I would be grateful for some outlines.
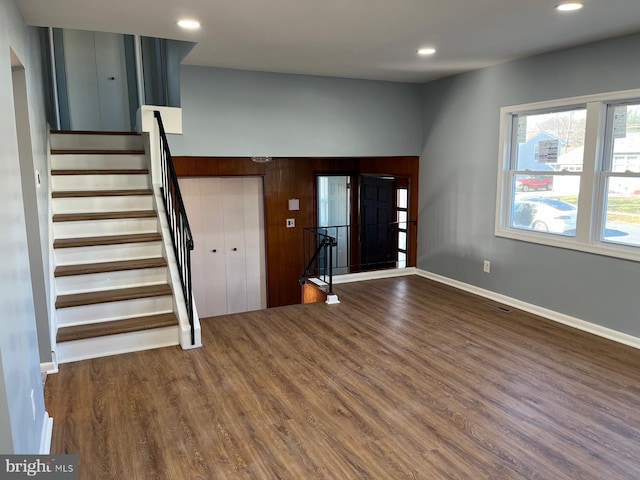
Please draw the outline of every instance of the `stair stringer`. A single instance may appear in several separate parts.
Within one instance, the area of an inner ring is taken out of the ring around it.
[[[165,207],[162,198],[160,185],[154,183],[153,187],[155,207],[160,225],[160,232],[162,237],[163,255],[167,261],[169,282],[173,291],[174,312],[178,318],[179,324],[179,339],[180,345],[184,350],[188,349],[197,348],[202,346],[201,335],[201,328],[194,299],[192,298],[195,341],[191,343],[191,331],[179,270],[176,259]]]

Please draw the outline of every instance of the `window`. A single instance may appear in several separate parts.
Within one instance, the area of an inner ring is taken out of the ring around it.
[[[495,235],[602,254],[640,261],[640,90],[635,90],[502,108],[501,116],[500,161]]]
[[[603,226],[601,233],[601,239],[606,242],[623,245],[640,246],[640,164],[637,159],[640,151],[640,103],[628,104],[610,105],[607,111],[607,123],[601,180],[604,187],[603,197],[604,201]]]
[[[400,187],[396,191],[396,220],[398,223],[398,235],[397,244],[398,248],[397,257],[397,268],[406,268],[407,264],[407,253],[408,247],[407,243],[408,235],[408,189]]]

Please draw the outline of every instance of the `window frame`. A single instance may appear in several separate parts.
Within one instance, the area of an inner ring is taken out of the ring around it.
[[[605,155],[612,139],[607,137],[611,130],[608,126],[609,108],[620,104],[640,102],[640,89],[635,89],[509,106],[500,108],[499,153],[495,221],[495,235],[500,237],[636,261],[640,262],[640,246],[626,245],[604,241],[601,237],[605,220],[607,178],[616,173],[606,169]],[[515,197],[512,187],[512,178],[518,174],[517,165],[512,168],[512,156],[517,134],[516,116],[538,114],[575,108],[586,107],[586,118],[583,165],[582,172],[552,172],[554,176],[565,175],[580,176],[575,236],[567,236],[511,227],[511,208]],[[631,175],[625,172],[623,176]],[[630,174],[634,177],[640,174]]]

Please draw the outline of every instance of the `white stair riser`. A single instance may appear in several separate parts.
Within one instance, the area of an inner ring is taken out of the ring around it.
[[[68,154],[63,155],[51,155],[51,169],[55,170],[74,169],[72,170],[85,169],[140,169],[147,168],[147,161],[144,155],[122,154]]]
[[[132,195],[130,196],[96,197],[76,197],[54,198],[52,202],[53,213],[59,213],[105,212],[118,211],[145,210],[154,209],[153,195]]]
[[[171,295],[162,296],[129,300],[119,301],[57,309],[56,314],[58,322],[58,328],[67,326],[91,324],[133,317],[151,315],[163,313],[168,313],[173,311],[173,300]]]
[[[143,189],[150,188],[150,182],[149,175],[145,174],[141,174],[131,175],[127,174],[121,175],[55,175],[51,177],[52,191],[65,191],[76,190],[80,191],[97,190]]]
[[[161,242],[150,242],[132,243],[116,245],[105,245],[81,247],[61,248],[55,248],[55,265],[64,265],[105,262],[146,258],[162,256],[162,249]]]
[[[142,137],[137,135],[102,135],[80,134],[51,134],[51,150],[143,150],[143,146]]]
[[[64,363],[119,354],[177,345],[179,336],[178,326],[173,326],[149,330],[73,341],[58,343],[57,355],[58,363]]]
[[[151,268],[99,273],[65,276],[56,278],[56,284],[57,294],[61,295],[94,291],[106,290],[116,288],[136,287],[141,286],[159,284],[166,284],[168,281],[168,274],[166,266],[165,267]]]
[[[133,219],[119,219],[97,220],[75,221],[54,222],[53,227],[54,235],[56,239],[66,238],[87,237],[109,235],[115,235],[158,232],[158,222],[157,218],[135,218]]]

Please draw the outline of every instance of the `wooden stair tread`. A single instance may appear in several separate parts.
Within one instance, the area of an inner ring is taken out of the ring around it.
[[[127,189],[123,190],[102,190],[58,191],[52,192],[52,198],[62,198],[85,197],[119,196],[138,196],[153,195],[153,191],[150,189]]]
[[[136,132],[126,131],[101,131],[79,130],[51,130],[51,134],[61,134],[90,135],[117,136],[140,136],[140,134]]]
[[[132,175],[149,174],[149,169],[56,169],[51,171],[51,176],[70,175],[68,176],[75,175]]]
[[[58,342],[64,342],[124,333],[128,333],[170,326],[178,325],[178,321],[174,313],[165,313],[149,316],[135,317],[119,320],[82,325],[71,326],[59,328],[56,337]]]
[[[158,285],[149,285],[137,287],[132,287],[81,293],[62,295],[58,296],[56,300],[56,308],[64,308],[120,301],[169,295],[172,295],[172,288],[167,284],[160,284]]]
[[[76,154],[91,155],[145,155],[145,150],[133,149],[125,150],[121,149],[51,149],[51,155],[72,155]]]
[[[153,210],[142,210],[138,211],[127,211],[105,212],[92,212],[80,213],[58,214],[53,214],[53,222],[83,221],[92,220],[126,219],[145,218],[153,218],[157,216],[157,213]]]
[[[107,262],[84,264],[64,265],[56,267],[54,274],[55,277],[59,277],[88,274],[112,272],[119,271],[151,268],[166,267],[168,262],[162,257],[154,257],[152,258]]]
[[[53,244],[54,248],[65,248],[91,246],[124,244],[129,243],[139,243],[160,241],[162,238],[160,234],[156,232],[156,233],[131,234],[123,235],[113,235],[94,237],[83,237],[56,239]]]

